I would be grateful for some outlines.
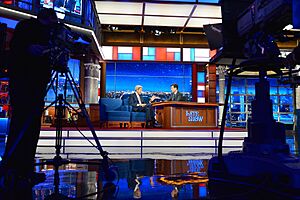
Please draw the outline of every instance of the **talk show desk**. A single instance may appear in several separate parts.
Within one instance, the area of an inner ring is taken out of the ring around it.
[[[154,103],[152,105],[156,112],[156,117],[157,121],[161,124],[163,128],[213,128],[217,127],[217,104],[198,103],[192,102],[168,101],[170,102],[166,102]]]

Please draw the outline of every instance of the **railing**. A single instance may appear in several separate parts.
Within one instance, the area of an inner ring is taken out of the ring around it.
[[[170,158],[186,156],[193,157],[209,158],[217,153],[217,148],[219,136],[219,131],[180,131],[150,130],[122,131],[105,131],[96,131],[96,134],[104,150],[108,152],[110,158]],[[94,144],[95,144],[94,140],[90,131],[84,131],[82,132],[87,139],[86,139],[77,131],[64,131],[63,133],[61,154],[63,158],[101,159],[98,150],[91,145],[87,138]],[[37,157],[44,158],[52,158],[55,154],[55,131],[42,131],[38,145],[37,153]],[[235,150],[241,150],[244,137],[247,137],[247,132],[225,132],[224,147],[223,145],[224,153]]]

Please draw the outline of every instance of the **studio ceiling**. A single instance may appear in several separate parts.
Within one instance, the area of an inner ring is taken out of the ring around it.
[[[202,28],[204,24],[208,24],[221,23],[221,7],[217,5],[218,0],[202,0],[170,1],[167,0],[163,1],[113,1],[97,0],[95,3],[96,9],[101,25],[105,26],[110,25],[122,27],[123,26],[141,27],[142,30],[145,27],[176,27],[177,30],[184,31],[185,29]]]

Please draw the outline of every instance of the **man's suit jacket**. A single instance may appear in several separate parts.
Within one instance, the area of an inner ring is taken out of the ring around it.
[[[139,104],[138,97],[137,99],[136,93],[132,93],[129,98],[129,102],[128,102],[130,106],[137,107],[137,104]],[[141,100],[141,103],[144,104],[145,104],[145,101],[141,95],[139,95]]]
[[[172,93],[170,99],[169,97],[168,101],[185,101],[185,100],[182,93],[178,92],[176,94]]]

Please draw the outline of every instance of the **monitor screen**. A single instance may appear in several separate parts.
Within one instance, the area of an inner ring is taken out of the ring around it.
[[[40,0],[41,5],[44,7],[50,8],[54,8],[58,13],[62,14],[67,13],[71,13],[79,15],[83,14],[82,13],[82,0]]]

